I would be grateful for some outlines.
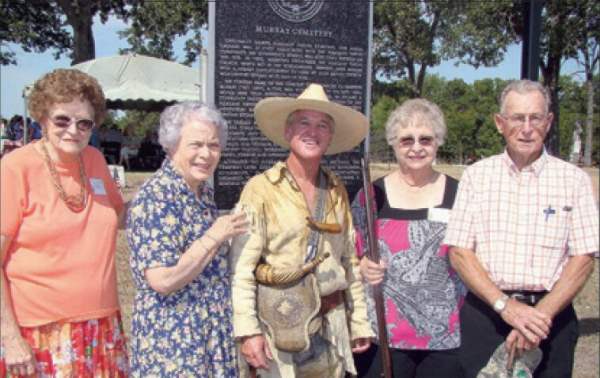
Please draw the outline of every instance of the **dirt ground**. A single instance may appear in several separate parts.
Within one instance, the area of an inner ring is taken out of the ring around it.
[[[577,313],[580,320],[580,336],[576,351],[574,374],[574,378],[598,378],[600,374],[600,313],[599,306],[600,296],[599,265],[597,259],[596,264],[592,275],[583,289],[576,298],[574,302]],[[125,331],[129,335],[131,311],[135,292],[135,288],[129,268],[129,252],[124,232],[120,231],[117,242],[117,266],[119,295],[125,324]],[[127,200],[131,199],[141,184],[149,175],[148,173],[127,173],[127,186],[124,190],[124,195]],[[380,177],[394,167],[387,164],[371,164],[371,175],[375,178]],[[464,167],[459,166],[438,165],[437,169],[459,179]],[[591,176],[594,186],[594,191],[597,203],[599,196],[599,168],[590,168],[585,170]]]

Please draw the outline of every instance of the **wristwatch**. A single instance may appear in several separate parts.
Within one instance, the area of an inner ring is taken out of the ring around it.
[[[498,313],[500,314],[505,308],[509,299],[509,296],[505,294],[495,301],[493,305],[493,309]]]

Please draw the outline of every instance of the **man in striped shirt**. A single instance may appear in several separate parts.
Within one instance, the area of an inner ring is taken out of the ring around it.
[[[570,377],[572,372],[575,346],[578,334],[577,321],[572,302],[592,271],[594,262],[593,254],[598,251],[598,212],[589,176],[579,168],[547,154],[543,146],[544,139],[552,123],[553,114],[549,112],[550,100],[547,90],[537,82],[523,80],[510,83],[502,92],[500,113],[495,115],[496,127],[506,141],[505,153],[487,158],[467,168],[463,174],[444,242],[451,246],[450,261],[470,290],[460,314],[462,334],[460,358],[467,377],[475,377],[498,346],[505,340],[507,351],[515,348],[517,356],[525,351],[540,346],[544,357],[535,372],[535,377]]]

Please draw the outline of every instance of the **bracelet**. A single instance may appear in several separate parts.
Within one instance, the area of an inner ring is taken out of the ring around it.
[[[202,238],[198,238],[197,241],[204,251],[205,254],[209,254],[210,253],[210,249],[208,248],[207,247],[203,241]]]
[[[217,247],[219,244],[218,240],[213,237],[207,232],[202,236],[205,236],[217,244],[216,245]]]

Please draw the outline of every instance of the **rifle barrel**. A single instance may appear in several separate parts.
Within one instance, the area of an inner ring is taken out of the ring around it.
[[[385,315],[385,308],[382,283],[372,286],[373,297],[374,301],[377,320],[379,345],[382,362],[382,376],[386,378],[392,378],[391,360],[387,335],[387,329]],[[372,201],[374,197],[370,180],[370,172],[368,159],[364,156],[361,160],[361,164],[363,180],[363,190],[365,197],[365,205],[367,225],[367,235],[369,249],[367,258],[376,263],[379,263],[380,257],[378,247],[378,242],[375,234]]]

